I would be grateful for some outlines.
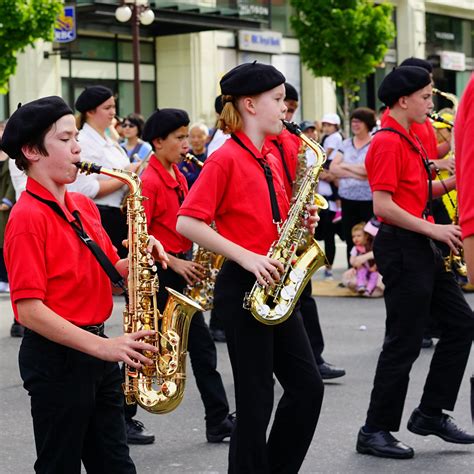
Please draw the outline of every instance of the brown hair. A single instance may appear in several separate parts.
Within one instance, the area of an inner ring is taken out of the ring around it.
[[[364,232],[364,228],[366,224],[365,222],[360,222],[352,227],[351,231],[351,235],[356,232],[359,231],[360,231]]]
[[[56,124],[53,123],[45,130],[38,135],[28,140],[29,141],[22,146],[27,146],[28,148],[37,150],[40,155],[44,156],[48,156],[48,152],[45,147],[44,141],[47,134],[52,128]],[[30,162],[24,154],[21,149],[18,154],[18,155],[10,157],[15,160],[16,167],[21,170],[26,172],[30,166]]]
[[[223,108],[217,123],[217,127],[225,133],[233,133],[242,129],[242,119],[241,115],[236,106],[237,98],[233,96],[229,95],[222,95]]]
[[[376,125],[376,118],[375,111],[369,108],[365,107],[361,107],[353,110],[350,116],[350,120],[355,119],[359,120],[365,124],[369,133]]]

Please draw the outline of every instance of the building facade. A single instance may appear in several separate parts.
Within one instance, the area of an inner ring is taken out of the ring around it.
[[[336,86],[328,78],[315,78],[302,66],[299,56],[299,46],[289,26],[291,8],[288,0],[151,0],[150,5],[156,14],[153,25],[140,28],[141,111],[146,117],[157,107],[175,107],[187,109],[193,121],[200,120],[212,125],[215,119],[213,108],[214,98],[219,92],[218,82],[224,73],[239,63],[255,60],[275,65],[300,92],[302,97],[299,118],[318,119],[323,113],[338,111]],[[0,118],[7,116],[18,103],[53,94],[61,95],[72,105],[84,86],[102,83],[117,92],[119,115],[125,115],[133,110],[133,62],[131,25],[118,23],[114,16],[120,0],[77,0],[74,4],[76,11],[77,40],[65,44],[38,42],[35,48],[29,48],[19,56],[17,73],[11,78],[9,95],[0,97]],[[460,96],[474,67],[474,0],[390,0],[395,6],[394,19],[397,29],[397,38],[389,50],[382,65],[361,87],[360,104],[376,108],[380,105],[376,97],[376,91],[385,74],[400,61],[409,56],[426,57],[433,63],[436,87]]]

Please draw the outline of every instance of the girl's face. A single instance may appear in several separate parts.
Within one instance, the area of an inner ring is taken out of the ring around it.
[[[366,239],[363,231],[359,230],[357,230],[352,233],[352,239],[355,246],[364,245],[366,244]]]
[[[116,112],[115,101],[114,97],[111,97],[98,106],[94,110],[87,112],[88,121],[93,127],[101,131],[112,125]]]
[[[282,84],[253,98],[253,107],[255,116],[258,120],[262,132],[268,135],[277,135],[282,131],[283,127],[282,121],[285,117],[287,107],[284,100],[285,98],[285,86]]]

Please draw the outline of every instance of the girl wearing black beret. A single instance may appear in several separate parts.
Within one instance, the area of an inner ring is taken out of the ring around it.
[[[311,442],[318,419],[323,395],[323,386],[300,315],[297,310],[285,323],[274,326],[262,325],[243,307],[244,295],[250,291],[256,279],[262,285],[274,285],[279,279],[283,264],[266,256],[273,241],[278,238],[277,222],[285,219],[290,207],[279,163],[264,144],[266,136],[280,134],[286,110],[284,76],[272,66],[254,63],[237,66],[220,80],[224,105],[218,126],[232,137],[207,159],[201,173],[180,209],[177,230],[200,245],[228,257],[217,279],[215,293],[215,308],[224,320],[227,343],[234,376],[237,413],[237,423],[231,438],[229,461],[229,473],[298,472]],[[268,439],[266,434],[273,407],[274,374],[284,389]],[[310,208],[309,227],[314,230],[316,223],[315,208]],[[214,220],[218,233],[208,226]],[[272,209],[270,195],[277,204]]]

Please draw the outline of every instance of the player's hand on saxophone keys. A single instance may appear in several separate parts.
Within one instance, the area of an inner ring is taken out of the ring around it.
[[[457,255],[459,254],[459,251],[462,247],[461,233],[461,229],[459,225],[447,224],[448,225],[438,224],[433,224],[433,225],[430,237],[435,240],[442,242],[448,245],[453,252]]]
[[[308,207],[307,205],[308,217],[305,219],[304,224],[305,226],[313,235],[320,219],[319,215],[318,214],[318,206],[314,205],[309,205]]]
[[[169,262],[169,258],[164,249],[160,241],[150,234],[148,244],[147,251],[151,254],[155,261],[161,263],[162,269],[167,269]]]
[[[244,268],[255,275],[258,283],[264,287],[275,286],[280,280],[280,276],[284,270],[283,264],[277,260],[248,251],[244,251],[238,263]]]
[[[201,264],[177,258],[173,256],[170,256],[169,267],[176,273],[182,276],[189,285],[193,285],[200,280],[205,277],[205,268]]]

